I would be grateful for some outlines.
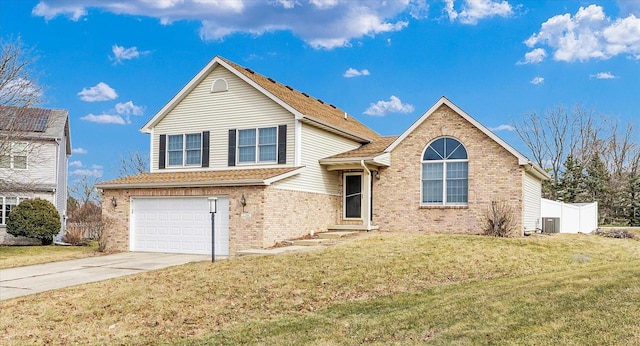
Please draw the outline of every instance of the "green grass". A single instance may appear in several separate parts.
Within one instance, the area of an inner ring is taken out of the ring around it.
[[[98,246],[97,242],[93,242],[88,246],[58,246],[54,245],[40,246],[0,246],[0,269],[10,268],[66,260],[81,258],[99,255],[101,254],[96,251]]]
[[[640,344],[640,241],[581,235],[560,235],[507,239],[476,236],[379,233],[354,239],[318,252],[234,259],[214,263],[202,262],[0,302],[0,344],[244,344],[323,345],[396,344],[401,345],[427,343],[438,345],[516,344],[521,345],[619,345]]]

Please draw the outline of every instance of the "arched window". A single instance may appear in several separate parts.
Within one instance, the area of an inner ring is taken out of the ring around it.
[[[428,145],[424,152],[422,162],[422,204],[429,205],[466,205],[468,202],[468,159],[467,152],[463,145],[457,140],[449,137],[443,137],[435,140]]]
[[[214,80],[211,87],[211,93],[221,92],[229,90],[228,89],[228,84],[226,80],[222,78],[217,78],[219,79]]]

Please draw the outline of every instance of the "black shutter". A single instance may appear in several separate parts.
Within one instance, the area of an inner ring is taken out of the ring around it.
[[[279,126],[278,127],[278,164],[286,164],[286,149],[287,129],[287,125],[281,125]]]
[[[234,129],[230,129],[229,131],[228,146],[228,166],[235,166],[236,160],[236,130]]]
[[[166,135],[160,135],[159,138],[159,169],[164,169],[166,166]]]
[[[204,131],[202,134],[202,157],[201,159],[202,167],[209,167],[210,145],[210,131]]]

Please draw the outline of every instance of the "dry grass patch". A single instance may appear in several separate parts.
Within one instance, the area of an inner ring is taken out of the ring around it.
[[[451,325],[435,323],[443,316],[460,316],[469,309],[478,318],[499,317],[505,311],[514,311],[516,318],[527,318],[533,303],[514,310],[510,307],[522,297],[543,290],[554,292],[560,288],[552,283],[587,274],[597,283],[601,274],[623,268],[639,275],[640,242],[581,235],[561,235],[512,239],[477,236],[411,234],[382,234],[358,238],[322,251],[274,256],[241,258],[214,263],[202,262],[0,302],[3,317],[0,323],[0,342],[66,344],[70,343],[93,344],[206,343],[223,344],[264,342],[269,343],[353,344],[362,342],[403,343],[403,334],[407,337],[441,338],[448,335],[457,341],[461,332],[473,327],[475,318],[465,317]],[[409,327],[438,301],[448,301],[429,322],[421,322],[419,333]],[[527,293],[526,288],[540,281],[551,284]],[[316,324],[327,320],[336,321],[338,327],[322,328]],[[375,328],[370,341],[357,331]],[[602,305],[614,307],[623,302],[603,299]],[[504,329],[498,322],[484,326],[498,332]],[[322,332],[323,339],[313,339],[314,331]],[[406,325],[388,316],[406,318]],[[486,302],[505,302],[496,306]],[[588,319],[583,328],[589,328]]]
[[[0,246],[0,269],[10,268],[31,265],[60,261],[102,255],[97,251],[97,242],[92,242],[87,246],[58,246],[54,245],[38,246]]]

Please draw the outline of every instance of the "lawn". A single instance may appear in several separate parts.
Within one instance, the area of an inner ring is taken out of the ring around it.
[[[260,257],[245,257],[213,263],[202,262],[4,301],[0,302],[0,344],[266,344],[357,345],[365,343],[381,345],[433,344],[438,345],[516,344],[521,345],[618,345],[640,344],[640,242],[632,239],[616,239],[587,235],[558,235],[508,239],[477,236],[374,233],[320,251]]]
[[[93,242],[88,246],[58,246],[54,245],[40,246],[0,246],[0,269],[10,268],[66,260],[88,257],[102,254],[96,251],[98,246],[97,242]]]

